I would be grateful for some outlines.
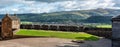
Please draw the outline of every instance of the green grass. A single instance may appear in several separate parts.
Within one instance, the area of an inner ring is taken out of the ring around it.
[[[31,36],[39,36],[46,37],[50,37],[63,38],[70,39],[83,40],[96,40],[100,39],[96,36],[92,35],[82,32],[77,33],[69,32],[65,32],[55,31],[41,30],[33,30],[21,29],[20,31],[16,33],[16,35],[20,35]]]
[[[100,28],[112,28],[112,25],[98,25],[95,27]]]
[[[22,21],[21,24],[32,24],[32,22]]]

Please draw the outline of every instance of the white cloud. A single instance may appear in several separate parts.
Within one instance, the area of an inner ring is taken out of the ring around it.
[[[52,2],[48,2],[34,1],[19,0],[0,0],[0,13],[7,13],[5,12],[14,13],[42,13],[46,12],[47,13],[51,12],[64,11],[80,10],[86,10],[91,9],[104,8],[119,9],[120,9],[120,6],[116,7],[114,6],[118,3],[113,0],[72,0],[62,1]]]

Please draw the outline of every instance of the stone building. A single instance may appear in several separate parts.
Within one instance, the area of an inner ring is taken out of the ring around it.
[[[20,19],[18,18],[17,17],[14,13],[14,16],[10,16],[9,14],[6,14],[4,18],[2,19],[1,32],[1,38],[3,39],[7,39],[12,38],[14,33],[20,29]]]
[[[113,44],[112,42],[112,47],[120,47],[120,14],[119,16],[113,17],[112,20],[112,40]]]

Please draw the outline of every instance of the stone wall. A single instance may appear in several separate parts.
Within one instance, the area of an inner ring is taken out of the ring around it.
[[[120,21],[113,21],[112,26],[112,37],[113,47],[120,47]]]
[[[45,30],[53,30],[66,31],[82,31],[80,32],[84,31],[84,27],[80,26],[72,26],[60,25],[21,25],[20,28],[23,29],[36,29],[40,30],[38,29]]]
[[[0,39],[1,37],[1,26],[0,28]]]
[[[84,30],[88,33],[99,36],[109,38],[111,38],[112,34],[112,29],[108,28],[87,28]]]

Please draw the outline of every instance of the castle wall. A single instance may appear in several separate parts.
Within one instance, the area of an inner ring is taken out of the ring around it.
[[[7,17],[3,19],[2,22],[2,26],[1,30],[2,28],[1,35],[4,40],[5,39],[12,38],[13,34],[12,30],[11,26],[12,28],[11,20]]]
[[[119,47],[120,45],[120,21],[113,21],[112,24],[112,37],[113,41],[112,39],[113,45],[112,43],[113,47]]]

